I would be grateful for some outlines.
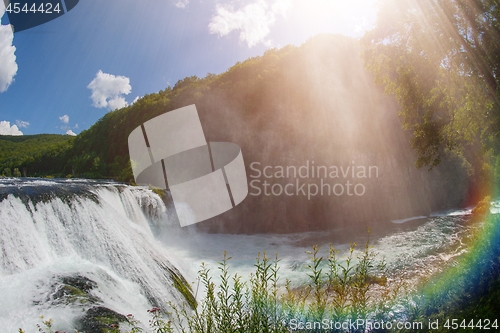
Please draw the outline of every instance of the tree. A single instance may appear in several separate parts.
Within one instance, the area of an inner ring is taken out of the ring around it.
[[[15,168],[13,172],[13,177],[21,177],[21,173],[18,168]]]
[[[417,154],[417,166],[437,166],[448,151],[461,150],[465,146],[474,142],[486,143],[491,137],[500,137],[500,0],[384,0],[380,3],[376,28],[366,34],[363,38],[369,49],[364,53],[365,64],[375,75],[376,83],[383,85],[387,93],[394,94],[401,105],[400,113],[404,128],[413,132],[409,142]]]

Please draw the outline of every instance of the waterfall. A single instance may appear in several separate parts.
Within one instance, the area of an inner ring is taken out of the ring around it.
[[[29,333],[38,331],[36,324],[41,322],[40,315],[54,319],[53,330],[97,332],[95,318],[101,316],[123,319],[130,312],[147,327],[150,318],[146,311],[154,306],[168,310],[168,301],[179,307],[183,304],[194,307],[197,285],[195,272],[202,262],[209,268],[215,284],[220,282],[217,273],[223,250],[231,256],[230,275],[240,274],[246,282],[255,270],[255,256],[264,250],[271,255],[279,251],[281,281],[290,280],[297,286],[307,282],[309,252],[313,245],[319,245],[325,252],[331,242],[339,252],[339,260],[343,263],[350,250],[341,229],[333,229],[326,232],[310,232],[290,234],[207,234],[192,226],[181,228],[175,211],[156,194],[148,189],[109,182],[82,180],[55,180],[0,178],[0,318],[3,332],[17,332],[20,327]],[[389,275],[399,276],[403,274],[416,282],[424,272],[441,273],[468,251],[469,238],[481,227],[481,223],[468,223],[470,210],[435,212],[431,217],[399,223],[391,223],[384,229],[372,234],[371,242],[379,260],[385,258]],[[367,234],[348,240],[364,244]],[[499,204],[497,199],[493,204],[492,213],[498,213]],[[361,253],[362,245],[355,252],[355,256]]]
[[[146,310],[154,306],[163,308],[170,302],[179,305],[187,302],[186,291],[180,292],[179,284],[184,285],[193,278],[186,265],[169,253],[155,237],[155,229],[174,227],[168,211],[160,197],[147,189],[106,182],[99,182],[72,180],[52,180],[3,178],[0,182],[0,248],[2,255],[0,262],[0,316],[5,332],[16,332],[20,326],[30,333],[41,320],[37,317],[53,318],[57,329],[69,331],[81,327],[82,323],[91,321],[90,314],[103,309],[114,311],[117,316],[133,313],[140,321],[147,323],[148,319]]]

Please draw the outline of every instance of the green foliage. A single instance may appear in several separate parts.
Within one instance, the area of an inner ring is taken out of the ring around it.
[[[231,333],[290,332],[290,320],[295,319],[307,321],[336,320],[354,318],[369,307],[378,306],[368,291],[373,284],[368,283],[368,277],[379,272],[373,269],[376,255],[372,253],[367,242],[364,252],[358,256],[358,263],[353,263],[354,243],[344,264],[339,263],[336,257],[337,251],[330,247],[327,259],[320,255],[320,248],[315,245],[310,253],[310,261],[306,266],[310,272],[306,275],[311,279],[309,283],[293,288],[288,280],[283,286],[279,282],[280,259],[277,254],[273,260],[264,253],[259,253],[255,261],[255,271],[247,282],[243,282],[238,274],[231,276],[229,272],[229,262],[231,258],[224,251],[223,258],[218,267],[220,283],[215,285],[209,270],[203,263],[198,273],[200,282],[204,288],[204,296],[198,305],[179,308],[169,303],[172,313],[167,313],[156,307],[148,311],[151,317],[149,324],[151,331],[155,333],[178,332],[210,332]],[[108,318],[100,314],[99,319],[100,324],[111,332],[122,332],[116,321],[117,315]],[[127,318],[127,323],[132,332],[142,332],[140,323],[130,314]],[[328,274],[324,274],[322,264],[327,261]],[[50,329],[52,321],[42,322]],[[390,289],[388,284],[378,287]]]
[[[165,190],[158,188],[154,187],[150,185],[149,188],[151,190],[155,193],[162,198],[164,198],[166,194],[165,195]]]
[[[220,283],[217,287],[212,281],[209,270],[202,264],[199,276],[205,291],[205,297],[200,303],[200,307],[191,314],[183,309],[172,307],[178,318],[177,322],[186,322],[190,332],[288,332],[290,328],[290,321],[294,319],[304,321],[321,321],[325,319],[339,321],[349,319],[365,318],[369,311],[378,311],[379,304],[369,290],[374,288],[373,281],[384,281],[376,288],[391,291],[392,287],[383,276],[375,279],[374,274],[381,273],[385,266],[383,261],[376,265],[376,254],[371,251],[368,240],[364,250],[354,261],[354,242],[343,265],[337,258],[338,251],[331,247],[326,258],[320,255],[320,247],[314,246],[312,251],[308,251],[310,261],[306,266],[308,270],[309,283],[293,288],[290,281],[286,281],[284,285],[279,284],[279,259],[277,255],[273,261],[265,253],[257,255],[255,269],[248,282],[242,283],[241,276],[235,275],[231,280],[228,263],[231,258],[224,251],[223,260],[218,264]],[[322,272],[327,267],[327,273]],[[396,298],[399,294],[387,300]]]
[[[6,177],[12,177],[11,169],[9,168],[5,168],[3,171],[3,175]]]
[[[437,166],[449,150],[460,150],[470,144],[478,141],[485,142],[500,135],[500,111],[498,81],[500,77],[500,6],[497,0],[462,1],[458,0],[426,0],[417,2],[409,0],[384,0],[380,6],[376,28],[363,37],[369,48],[364,54],[365,65],[375,74],[375,82],[385,87],[386,93],[395,95],[401,106],[401,116],[404,128],[413,132],[410,142],[417,154],[417,166]]]
[[[153,308],[147,311],[151,314],[150,325],[151,329],[152,327],[153,333],[167,333],[174,332],[173,328],[172,327],[171,321],[165,321],[162,317],[161,310],[158,308]]]
[[[109,178],[126,182],[133,182],[133,175],[128,153],[128,137],[131,131],[141,124],[165,112],[196,103],[209,138],[216,132],[225,137],[211,119],[227,114],[226,121],[239,120],[242,132],[260,128],[258,124],[269,118],[271,125],[274,117],[286,117],[285,128],[279,128],[280,140],[296,147],[296,154],[309,152],[311,142],[321,151],[343,148],[341,142],[348,134],[341,128],[329,133],[338,133],[323,143],[317,143],[316,133],[304,131],[303,119],[313,119],[315,128],[327,126],[322,120],[323,110],[333,107],[319,92],[337,88],[330,80],[332,75],[317,76],[317,71],[329,72],[334,71],[345,89],[351,89],[352,76],[342,74],[345,68],[358,68],[353,56],[363,50],[358,42],[343,36],[326,34],[314,37],[299,47],[288,45],[281,49],[269,49],[262,55],[237,63],[225,72],[218,75],[208,73],[203,79],[193,76],[180,80],[174,85],[156,93],[145,95],[134,104],[108,113],[87,130],[75,137],[59,136],[67,139],[67,143],[37,152],[33,158],[23,158],[4,164],[0,163],[0,170],[17,168],[28,176],[52,175],[58,177],[64,177],[71,173],[72,177]],[[428,43],[417,48],[412,44],[411,53],[404,47],[402,39],[390,44],[379,43],[381,37],[389,33],[380,26],[370,43],[370,50],[366,52],[367,66],[375,72],[378,82],[387,85],[387,91],[395,94],[409,107],[402,111],[404,122],[408,128],[413,128],[415,135],[410,141],[420,156],[419,165],[432,164],[442,160],[442,142],[447,141],[446,149],[454,149],[462,139],[473,140],[480,132],[478,128],[486,118],[469,110],[483,110],[491,113],[490,100],[477,90],[473,78],[464,89],[460,73],[454,70],[459,64],[449,64],[453,70],[450,75],[441,64],[438,52],[432,53],[433,57],[421,57],[420,50],[427,50]],[[365,113],[354,122],[366,125],[366,137],[381,137],[377,126],[372,126],[372,119],[379,116]],[[254,159],[259,143],[251,142],[246,156]],[[378,94],[367,92],[362,98],[373,104],[373,98],[383,100]],[[377,152],[381,147],[373,140],[365,146]],[[309,67],[311,58],[319,61],[322,67]],[[281,114],[280,108],[290,108],[293,116],[287,117],[285,113]],[[466,96],[464,100],[456,100],[452,96]],[[388,128],[389,132],[396,132],[398,128]],[[404,11],[404,6],[400,5],[398,10]],[[363,141],[364,135],[357,138]]]
[[[170,270],[170,276],[172,277],[174,286],[184,297],[191,309],[195,309],[197,306],[197,302],[194,296],[193,297],[193,292],[191,287],[181,274],[176,274],[174,271]]]
[[[13,177],[21,177],[21,173],[18,168],[14,168],[13,175]]]
[[[172,90],[174,91],[177,90],[185,88],[196,84],[196,83],[201,80],[196,76],[190,76],[192,77],[187,77],[183,79],[178,81],[174,86]]]
[[[132,105],[107,113],[92,126],[75,137],[56,135],[44,135],[15,137],[9,136],[0,136],[0,170],[17,168],[25,172],[27,176],[40,176],[49,175],[64,177],[69,174],[73,177],[98,178],[109,178],[126,182],[133,182],[133,176],[128,153],[128,137],[132,130],[146,121],[171,110],[195,103],[202,106],[211,101],[211,91],[223,92],[234,98],[242,98],[241,102],[252,110],[259,106],[255,100],[263,97],[255,94],[248,95],[249,89],[255,90],[262,82],[262,78],[268,77],[279,68],[279,63],[291,52],[295,50],[291,45],[279,50],[269,50],[262,56],[251,58],[242,63],[238,63],[227,71],[219,75],[209,74],[204,78],[190,76],[178,81],[173,88],[169,87],[157,93],[145,95]],[[6,176],[10,175],[8,171],[1,171]]]
[[[315,245],[312,252],[307,250],[307,253],[311,255],[309,258],[313,262],[307,266],[312,273],[307,275],[310,277],[312,283],[313,299],[313,305],[312,310],[316,312],[311,313],[312,317],[317,319],[322,318],[325,310],[327,298],[326,296],[327,290],[322,282],[322,269],[320,269],[321,262],[323,261],[323,256],[318,256],[319,248]]]
[[[156,307],[148,311],[151,317],[149,323],[150,333],[183,332],[241,333],[246,332],[321,332],[318,327],[299,329],[292,327],[292,320],[299,322],[320,322],[325,319],[337,322],[370,318],[379,322],[388,321],[424,322],[423,328],[404,331],[430,331],[426,324],[430,320],[438,319],[441,323],[439,331],[446,331],[443,326],[447,318],[463,319],[494,318],[498,311],[498,299],[500,291],[499,267],[500,263],[500,248],[486,242],[474,246],[485,250],[482,256],[469,255],[461,265],[450,268],[449,278],[438,280],[437,284],[424,287],[423,297],[411,299],[403,275],[386,279],[385,259],[379,260],[369,244],[369,237],[362,252],[355,256],[355,243],[351,243],[347,256],[343,258],[338,257],[338,251],[330,245],[325,257],[320,255],[320,248],[316,246],[309,252],[309,261],[306,265],[309,282],[293,288],[289,279],[283,284],[278,283],[279,260],[277,254],[273,261],[265,254],[259,254],[255,261],[255,272],[247,282],[242,282],[238,274],[231,276],[229,272],[229,258],[225,251],[218,268],[220,283],[215,285],[209,270],[203,263],[199,272],[199,279],[204,288],[204,296],[197,307],[192,310],[184,305],[181,309],[169,303],[172,313],[167,313]],[[144,332],[142,324],[129,314],[125,323],[117,325],[113,319],[101,318],[106,325],[107,332]],[[498,240],[500,228],[495,227],[496,218],[487,223],[484,239]],[[402,305],[409,311],[404,319],[397,317],[393,311],[396,304]],[[43,320],[42,325],[38,325],[40,332],[52,332],[52,320]],[[365,328],[350,328],[331,331],[366,332]],[[392,329],[382,330],[386,332],[398,332],[394,324]],[[482,272],[478,275],[471,267],[479,268]]]
[[[3,175],[7,177],[14,176],[19,178],[22,171],[28,175],[33,175],[32,169],[26,169],[27,165],[33,166],[33,171],[36,167],[37,172],[44,174],[48,174],[59,167],[58,163],[61,159],[56,159],[48,163],[45,157],[62,154],[70,147],[73,137],[65,135],[45,134],[39,135],[10,136],[4,135],[0,135],[0,169]],[[12,175],[16,167],[18,171],[17,175]]]

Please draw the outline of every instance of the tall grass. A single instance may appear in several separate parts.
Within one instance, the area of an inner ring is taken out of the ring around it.
[[[245,283],[243,277],[237,274],[230,276],[229,271],[230,258],[225,251],[218,267],[220,282],[217,286],[213,281],[209,270],[203,263],[199,275],[204,295],[198,308],[191,312],[185,306],[181,308],[171,305],[172,313],[167,315],[171,316],[175,329],[180,332],[226,333],[239,332],[262,333],[300,331],[302,330],[291,323],[321,322],[325,320],[339,322],[350,320],[380,318],[387,313],[387,307],[403,294],[400,282],[387,282],[384,259],[377,261],[377,255],[369,244],[369,236],[364,248],[359,255],[355,255],[356,244],[352,242],[346,258],[339,258],[339,252],[331,244],[327,252],[322,252],[320,247],[314,246],[312,251],[307,251],[310,260],[306,263],[308,283],[293,287],[291,280],[279,281],[280,260],[277,253],[272,259],[266,252],[259,253],[255,260],[255,271]],[[325,331],[320,328],[316,331]]]
[[[293,286],[290,280],[280,281],[280,259],[277,253],[271,258],[266,252],[257,254],[254,265],[255,270],[246,281],[239,274],[231,275],[229,271],[231,258],[224,251],[223,258],[218,264],[218,285],[213,282],[212,272],[203,263],[198,273],[199,281],[203,296],[194,310],[187,303],[180,307],[169,303],[170,313],[164,313],[158,308],[149,309],[151,318],[148,331],[156,333],[176,332],[205,333],[266,333],[300,331],[326,331],[320,328],[307,329],[298,327],[298,323],[330,321],[339,322],[361,319],[387,319],[388,310],[402,293],[400,282],[387,282],[384,257],[380,261],[369,245],[369,237],[360,255],[355,255],[356,244],[352,242],[346,258],[339,257],[339,252],[331,245],[325,252],[318,246],[307,252],[309,259],[305,267],[307,271],[307,282]],[[144,331],[140,324],[129,314],[128,321],[127,329],[114,326],[108,328],[105,332],[128,332],[135,333]],[[51,326],[45,325],[46,331],[40,328],[40,332],[51,332]],[[342,329],[340,331],[359,331],[355,329]]]

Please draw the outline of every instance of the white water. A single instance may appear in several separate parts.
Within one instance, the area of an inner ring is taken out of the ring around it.
[[[412,217],[403,219],[395,220],[391,220],[392,224],[393,223],[399,224],[414,220],[423,219],[428,217],[426,216],[414,216],[416,217]]]
[[[474,207],[469,207],[464,209],[454,209],[443,211],[436,212],[432,212],[429,216],[417,216],[401,219],[395,220],[391,220],[392,223],[401,224],[410,221],[421,219],[437,217],[454,216],[463,216],[471,214]],[[497,214],[500,212],[498,209],[500,205],[497,201],[492,201],[490,211],[493,214]]]
[[[306,262],[313,244],[320,245],[323,253],[328,250],[332,237],[339,231],[278,235],[229,235],[196,233],[196,227],[181,228],[156,194],[144,188],[86,181],[19,180],[3,179],[0,183],[0,201],[4,193],[11,193],[0,202],[0,249],[2,253],[0,264],[0,318],[4,332],[16,332],[20,326],[27,332],[37,332],[35,324],[40,323],[39,314],[55,320],[54,330],[71,331],[76,320],[91,304],[58,304],[53,300],[54,284],[58,277],[83,276],[98,284],[90,293],[101,300],[101,304],[121,314],[131,313],[144,323],[148,322],[147,310],[154,306],[148,300],[154,300],[163,305],[168,301],[180,304],[183,297],[171,286],[172,282],[157,262],[161,262],[173,270],[175,266],[196,289],[196,273],[203,261],[211,269],[217,284],[217,267],[225,249],[232,258],[230,262],[232,272],[243,276],[246,281],[254,270],[255,258],[258,252],[266,251],[271,258],[277,251],[281,260],[280,278],[283,283],[288,278],[296,284],[307,282]],[[406,271],[410,277],[440,271],[468,250],[463,239],[471,227],[464,223],[466,217],[454,211],[436,214],[432,217],[402,224],[393,224],[393,229],[372,237],[373,250],[379,253],[378,258],[386,257],[389,272],[396,275]],[[333,244],[344,259],[350,244]],[[363,248],[366,236],[357,239],[359,251]],[[491,209],[497,209],[500,205],[496,202]]]
[[[193,229],[185,229],[173,234],[171,227],[159,231],[158,237],[172,253],[192,264],[193,269],[198,269],[203,262],[214,274],[214,281],[218,283],[217,276],[219,263],[222,259],[224,250],[232,258],[229,262],[231,267],[230,272],[243,276],[244,280],[248,280],[250,274],[255,272],[255,259],[259,252],[267,251],[267,256],[273,259],[277,251],[280,259],[280,273],[282,284],[287,279],[291,280],[293,286],[308,282],[308,270],[307,266],[310,254],[305,253],[312,250],[313,245],[317,245],[321,248],[319,255],[326,256],[332,239],[338,239],[339,230],[327,232],[312,232],[296,234],[276,235],[269,234],[253,235],[203,234],[196,233]],[[441,272],[457,262],[458,258],[467,252],[468,248],[467,242],[472,229],[479,228],[481,224],[467,224],[471,209],[464,209],[432,213],[432,217],[421,216],[407,219],[403,222],[391,224],[383,234],[372,235],[370,242],[378,262],[385,258],[389,275],[396,276],[403,274],[408,278],[414,278],[414,283],[420,277]],[[333,243],[334,248],[339,251],[340,263],[344,262],[349,253],[350,243]],[[365,233],[351,240],[357,243],[354,253],[354,258],[363,251],[367,238]],[[500,207],[499,201],[494,201],[493,206]],[[491,212],[495,213],[492,207]]]
[[[182,297],[172,286],[172,280],[158,264],[160,262],[170,268],[176,267],[182,270],[182,264],[155,239],[149,227],[148,220],[161,219],[168,224],[168,215],[161,199],[153,193],[145,189],[107,184],[91,184],[75,181],[64,183],[52,181],[15,181],[6,179],[0,182],[1,192],[31,193],[38,190],[44,193],[57,193],[58,188],[67,188],[85,193],[78,193],[66,203],[64,194],[59,193],[36,203],[30,200],[24,201],[10,193],[0,204],[0,247],[2,254],[0,265],[0,317],[3,332],[16,332],[20,326],[28,332],[36,332],[35,324],[40,322],[39,315],[54,319],[55,329],[70,331],[73,327],[73,319],[89,308],[89,304],[58,305],[51,299],[55,283],[60,277],[73,276],[83,276],[97,283],[98,287],[91,290],[92,295],[99,298],[104,306],[125,315],[131,313],[144,322],[148,322],[147,309],[151,308],[148,298],[164,305],[168,300],[181,305]],[[189,271],[182,271],[183,275],[189,279]],[[98,199],[97,204],[89,195]],[[149,211],[155,212],[155,216],[150,216]]]

